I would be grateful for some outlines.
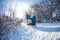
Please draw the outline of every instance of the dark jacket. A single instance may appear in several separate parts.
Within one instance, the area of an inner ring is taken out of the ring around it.
[[[33,25],[37,24],[36,23],[36,16],[34,16],[31,18],[32,24]]]

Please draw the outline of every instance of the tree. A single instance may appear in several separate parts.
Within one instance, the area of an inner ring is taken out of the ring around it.
[[[36,13],[37,19],[38,22],[42,21],[46,22],[44,21],[49,22],[53,21],[52,20],[52,14],[56,9],[56,7],[57,9],[59,5],[56,5],[60,3],[59,2],[58,0],[52,0],[54,1],[50,0],[46,1],[48,0],[44,1],[41,2],[37,3],[36,3],[31,6],[34,10],[35,15]]]

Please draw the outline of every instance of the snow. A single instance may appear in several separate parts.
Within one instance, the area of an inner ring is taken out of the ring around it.
[[[0,25],[0,40],[60,40],[60,23],[37,23],[36,26],[26,25],[26,23],[21,23],[21,25],[19,25],[18,26],[13,24],[14,23],[6,22],[6,23],[3,23],[4,25],[2,25],[2,29]],[[17,1],[15,2],[15,0],[12,0],[12,1],[10,0],[10,1],[7,1],[7,0],[3,1],[0,2],[0,5],[1,7],[0,8],[1,10],[0,10],[0,15],[5,15],[6,14],[6,16],[10,16],[10,13],[12,13],[14,12],[18,14],[16,15],[19,18],[22,17],[24,15],[24,11],[26,11],[31,8],[29,6],[30,4],[32,4],[33,1],[31,1],[29,2],[27,1],[27,5],[26,2],[20,3],[18,2],[18,3],[16,3]],[[46,2],[44,3],[44,1],[46,1],[46,0],[43,1],[42,0],[40,0],[42,4],[43,3],[42,6],[44,6],[44,7],[42,7],[42,9],[47,9],[48,10],[47,8],[45,8],[45,6],[43,4],[47,5],[47,4],[51,4],[51,2],[50,1],[48,1],[47,3]],[[55,3],[53,3],[54,5],[51,6],[55,8],[56,5],[55,5]],[[51,0],[52,2],[55,2],[55,0]],[[19,13],[22,13],[22,15],[20,16]],[[53,15],[53,17],[57,15]],[[49,6],[48,8],[50,8]],[[13,1],[14,1],[14,4]],[[37,1],[35,0],[37,2]],[[15,8],[16,7],[16,9]],[[20,7],[22,7],[20,8]],[[6,1],[6,2],[5,1]],[[31,3],[30,2],[31,2]],[[49,3],[48,2],[49,2]],[[29,4],[29,5],[28,5]],[[58,5],[57,5],[58,6]],[[4,18],[3,18],[4,19]],[[25,20],[25,19],[24,19]],[[1,24],[0,24],[1,25]]]
[[[52,25],[55,25],[55,24],[51,24],[51,23],[45,24],[45,23],[40,23],[38,24],[39,25],[39,27],[35,27],[35,26],[28,26],[28,25],[26,25],[26,23],[21,23],[21,25],[18,26],[20,28],[17,29],[17,32],[10,31],[10,33],[3,36],[2,37],[3,40],[60,40],[60,31],[59,32],[56,32],[56,31],[54,32],[51,30],[51,32],[49,32],[46,30],[46,31],[43,31],[38,29],[42,29],[40,28],[40,25],[42,26],[43,28],[45,28],[46,25],[47,27],[49,27],[50,28]],[[56,25],[58,24],[56,23]],[[43,24],[45,24],[45,26]],[[47,25],[49,25],[49,26],[47,26]],[[39,25],[39,24],[41,24]],[[49,27],[49,26],[51,26]],[[50,25],[51,24],[51,25]],[[44,26],[44,27],[43,26]],[[56,26],[55,27],[56,27]],[[44,30],[44,29],[43,29]],[[58,29],[57,30],[58,30]]]
[[[53,28],[60,27],[60,22],[55,22],[57,23],[39,23],[35,24],[38,26],[36,27],[41,27],[49,28]],[[49,27],[47,27],[47,26],[48,26]]]

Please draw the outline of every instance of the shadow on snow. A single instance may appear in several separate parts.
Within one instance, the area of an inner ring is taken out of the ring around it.
[[[39,27],[35,27],[34,29],[47,32],[60,32],[60,27],[54,28],[47,28]]]

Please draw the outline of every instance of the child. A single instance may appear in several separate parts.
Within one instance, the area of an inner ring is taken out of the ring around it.
[[[31,25],[31,18],[30,20],[31,16],[30,14],[26,14],[27,24],[27,25]]]
[[[28,25],[36,25],[36,16],[33,15],[32,18],[30,14],[26,14],[27,22]]]

